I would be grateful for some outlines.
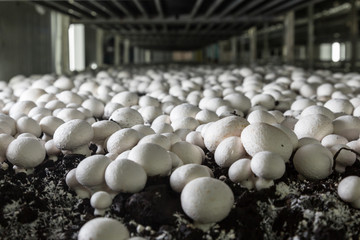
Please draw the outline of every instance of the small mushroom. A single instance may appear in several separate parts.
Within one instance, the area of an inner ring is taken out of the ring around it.
[[[123,223],[117,220],[103,217],[98,217],[100,218],[95,218],[89,221],[82,226],[79,232],[78,236],[78,240],[127,240],[130,236],[129,232]]]
[[[76,178],[79,183],[94,192],[104,189],[105,183],[105,171],[107,167],[110,163],[111,159],[103,155],[93,155],[82,160],[78,165],[76,169]]]
[[[195,164],[187,164],[177,168],[171,175],[170,178],[170,185],[173,190],[180,193],[182,191],[186,184],[195,179],[201,177],[211,177],[211,173],[210,175],[211,170],[207,167],[203,165]]]
[[[325,147],[329,148],[335,145],[340,144],[347,144],[348,142],[348,140],[344,137],[337,134],[330,134],[326,136],[321,140],[321,144]]]
[[[349,148],[347,145],[343,144],[337,144],[332,146],[331,146],[329,150],[331,151],[334,156],[335,164],[335,169],[336,171],[341,173],[345,172],[345,168],[354,164],[356,160],[356,154],[353,152],[348,150]]]
[[[25,133],[30,133],[39,138],[42,132],[39,123],[37,122],[33,119],[29,117],[25,116],[20,118],[16,121],[17,131],[18,134]]]
[[[144,137],[138,142],[138,144],[147,143],[152,143],[157,144],[167,150],[170,150],[171,144],[171,143],[167,137],[163,135],[159,134],[152,134]]]
[[[106,210],[110,207],[112,203],[112,199],[111,195],[107,192],[103,191],[97,191],[91,196],[90,201],[91,206],[95,209],[94,211],[94,215],[104,216]]]
[[[349,203],[355,208],[360,209],[360,177],[356,176],[348,176],[341,180],[339,184],[338,185],[338,194],[340,198],[344,201]]]
[[[129,107],[124,107],[116,110],[111,114],[110,119],[111,120],[117,122],[120,126],[122,128],[129,128],[138,124],[143,124],[144,122],[144,120],[140,113],[136,110]]]
[[[106,150],[111,153],[121,154],[123,152],[127,150],[131,149],[137,144],[140,139],[138,132],[136,130],[129,128],[125,128],[127,129],[121,129],[117,131],[108,137],[106,141]]]
[[[257,190],[261,190],[261,189],[270,187],[275,183],[272,181],[281,178],[285,172],[285,163],[283,158],[278,154],[273,152],[267,151],[262,151],[255,154],[252,159],[250,165],[253,173],[260,178],[260,181],[256,181],[255,184]]]
[[[214,155],[215,162],[216,162],[218,166],[223,167],[229,167],[237,160],[245,156],[246,152],[242,144],[241,139],[240,137],[233,136],[231,137],[225,138],[224,140],[220,142],[220,143],[216,149]]]
[[[97,147],[96,154],[100,154],[104,153],[104,143],[106,138],[107,138],[117,131],[121,129],[119,125],[116,123],[112,121],[107,120],[103,120],[94,123],[90,126],[92,127],[94,132],[94,136],[92,141]]]
[[[234,201],[234,197],[233,193],[227,184],[217,179],[209,177],[201,177],[191,181],[185,185],[181,194],[181,205],[186,215],[193,219],[196,223],[205,224],[210,224],[218,222],[222,220],[227,217],[233,205]]]
[[[167,151],[163,148],[156,144],[150,143],[145,143],[143,144],[139,144],[134,147],[130,152],[128,156],[129,159],[134,161],[142,166],[146,172],[148,176],[157,176],[155,175],[165,176],[169,175],[172,167],[172,161],[170,156]]]
[[[300,118],[299,121],[295,124],[294,131],[296,135],[297,135],[299,139],[305,137],[311,137],[316,139],[320,141],[322,140],[322,138],[329,134],[333,133],[334,128],[332,122],[333,121],[324,115],[320,114],[311,114]]]
[[[14,139],[11,135],[2,133],[0,133],[0,163],[3,163],[6,159],[6,152],[9,145]]]
[[[296,170],[300,175],[300,177],[305,178],[311,180],[315,180],[324,179],[329,176],[332,172],[333,162],[333,156],[331,152],[320,144],[308,144],[299,148],[295,153],[293,160],[294,166]]]
[[[280,129],[271,125],[264,123],[254,123],[244,128],[241,135],[241,140],[244,148],[249,155],[253,156],[257,153],[263,151],[270,151],[279,154],[283,158],[285,162],[288,162],[293,150],[293,145],[289,137]]]
[[[250,181],[252,184],[251,178],[253,174],[251,170],[251,165],[250,167],[251,160],[248,158],[243,158],[234,162],[230,167],[228,171],[228,174],[231,181],[235,183],[240,183],[240,185],[249,188],[253,188],[253,184],[248,185]]]
[[[117,159],[110,163],[107,167],[105,173],[105,180],[108,187],[112,190],[116,192],[122,192],[135,193],[141,191],[145,186],[147,180],[147,176],[145,171],[142,166],[135,162],[127,159]]]
[[[90,190],[85,187],[78,182],[76,178],[76,168],[74,168],[67,173],[65,180],[68,187],[76,192],[77,196],[82,199],[86,198],[90,198],[91,195]]]
[[[18,138],[14,140],[9,144],[7,148],[6,155],[7,160],[20,169],[30,169],[35,167],[42,163],[46,157],[46,153],[44,145],[39,139],[26,137],[21,137],[23,138]]]
[[[174,153],[181,159],[184,164],[192,163],[201,164],[202,162],[202,155],[198,148],[194,145],[190,143],[183,141],[179,141],[172,145],[170,150]]]

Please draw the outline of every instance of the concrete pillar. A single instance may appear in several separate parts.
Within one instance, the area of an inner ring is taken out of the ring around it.
[[[255,27],[253,27],[249,29],[249,33],[250,49],[250,64],[255,64],[257,59],[257,28]]]
[[[124,46],[123,59],[123,63],[125,64],[129,64],[130,62],[130,43],[129,39],[124,39]]]
[[[119,66],[121,63],[121,55],[120,48],[121,40],[121,36],[117,35],[115,36],[114,37],[114,64],[115,66]]]
[[[263,54],[262,56],[265,61],[268,62],[270,57],[269,45],[268,30],[268,23],[265,23],[264,26],[263,43]]]
[[[356,0],[351,0],[351,22],[350,26],[351,46],[351,70],[354,71],[356,70],[356,65],[358,48],[357,46],[359,30],[358,29],[358,20],[357,11]]]
[[[294,64],[294,59],[295,61],[294,54],[294,47],[295,43],[294,40],[295,16],[294,11],[290,11],[286,14],[284,22],[284,35],[285,39],[284,43],[283,54],[284,59],[287,64]]]
[[[53,12],[51,16],[52,32],[52,41],[53,67],[56,73],[60,75],[62,74],[66,74],[70,72],[69,67],[69,43],[68,39],[69,39],[68,31],[70,24],[70,18],[62,14]]]
[[[246,41],[245,37],[240,37],[240,47],[239,52],[240,60],[242,63],[247,61],[245,60],[247,59],[245,55],[245,49]]]
[[[238,59],[238,53],[237,44],[238,38],[236,37],[232,37],[231,40],[231,62],[233,63],[237,63]]]
[[[151,50],[145,50],[144,56],[145,58],[145,63],[149,63],[148,64],[152,62],[152,54]]]
[[[139,48],[135,46],[134,49],[134,63],[137,64],[139,63]]]
[[[102,66],[103,64],[104,58],[103,45],[104,35],[104,31],[102,29],[98,28],[96,30],[96,62],[98,66]]]
[[[308,23],[307,27],[308,29],[307,48],[307,57],[308,67],[309,69],[313,69],[314,67],[314,15],[314,5],[312,2],[308,7]]]

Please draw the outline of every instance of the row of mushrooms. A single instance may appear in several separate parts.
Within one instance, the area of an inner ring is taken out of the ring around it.
[[[170,187],[181,195],[181,204],[184,212],[200,227],[221,221],[228,215],[234,205],[234,196],[229,186],[222,181],[215,178],[211,169],[202,164],[207,151],[214,153],[214,160],[220,168],[227,168],[229,179],[245,188],[259,190],[270,187],[285,174],[287,163],[292,164],[299,174],[299,178],[314,181],[327,178],[334,170],[341,173],[356,161],[356,152],[360,152],[360,75],[355,73],[344,74],[321,70],[311,73],[295,67],[217,67],[199,66],[168,69],[152,68],[141,68],[130,71],[113,69],[98,72],[96,76],[84,72],[72,77],[47,75],[26,77],[20,75],[0,84],[0,160],[2,169],[8,168],[7,161],[11,162],[16,172],[31,174],[32,170],[46,159],[55,161],[63,154],[81,154],[86,156],[75,169],[70,170],[66,177],[66,184],[81,198],[90,198],[95,214],[103,216],[117,194],[121,192],[134,193],[142,191],[149,177],[158,176],[169,176]],[[79,233],[79,239],[126,239],[130,237],[126,227],[117,220],[100,217],[85,224]],[[360,177],[350,176],[340,181],[338,189],[339,197],[356,208],[360,208]],[[96,145],[96,154],[91,154],[90,144]]]

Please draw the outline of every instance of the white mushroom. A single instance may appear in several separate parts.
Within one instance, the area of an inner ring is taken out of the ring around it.
[[[76,192],[77,196],[82,199],[86,198],[90,198],[91,195],[90,190],[85,187],[78,182],[76,178],[76,168],[73,169],[67,173],[66,178],[65,180],[68,187]]]
[[[0,163],[3,163],[6,159],[6,152],[9,145],[14,139],[11,135],[2,133],[0,133]]]
[[[251,165],[250,167],[251,160],[247,158],[243,158],[234,162],[230,167],[228,171],[228,174],[231,181],[235,183],[240,183],[240,185],[246,187],[250,189],[254,187],[251,178],[253,174],[251,170]]]
[[[241,139],[243,146],[248,154],[253,157],[257,153],[263,151],[270,151],[278,154],[282,157],[285,162],[288,162],[293,150],[293,145],[290,139],[283,131],[278,128],[268,124],[264,123],[254,123],[244,128],[241,135]]]
[[[78,240],[127,240],[130,236],[130,235],[126,227],[122,223],[117,220],[108,218],[99,217],[91,220],[86,223],[81,228],[78,235]]]
[[[39,123],[37,122],[33,119],[25,116],[20,118],[16,121],[17,131],[18,134],[25,133],[30,133],[39,138],[42,132]]]
[[[178,142],[177,142],[172,145],[170,150],[174,153],[181,159],[184,164],[192,163],[201,164],[202,162],[202,155],[198,148],[194,145],[190,143],[184,141],[180,141]]]
[[[349,115],[343,115],[345,116],[340,116],[333,120],[334,132],[334,133],[344,137],[350,141],[355,140],[359,138],[360,130],[360,118]]]
[[[142,166],[146,172],[148,176],[157,176],[155,175],[165,176],[169,175],[172,167],[172,161],[170,156],[167,151],[163,148],[156,144],[150,143],[145,143],[143,144],[139,144],[134,147],[131,151],[128,156],[129,159],[134,161]]]
[[[127,150],[131,149],[137,144],[140,139],[138,132],[136,130],[129,128],[125,128],[127,129],[121,129],[117,131],[107,138],[106,143],[106,150],[111,153],[114,153],[119,154]]]
[[[116,110],[111,114],[110,119],[111,120],[116,122],[119,124],[121,128],[129,128],[138,124],[143,124],[144,122],[144,120],[140,113],[136,110],[129,107],[125,107]]]
[[[296,170],[300,175],[300,176],[310,180],[316,180],[323,179],[327,177],[332,173],[333,161],[333,156],[331,152],[320,144],[308,144],[299,148],[295,153],[293,160],[294,166]]]
[[[263,151],[255,154],[251,160],[250,166],[253,173],[261,179],[256,180],[255,185],[257,190],[261,190],[261,189],[270,187],[275,183],[272,181],[281,178],[285,172],[285,163],[283,158],[279,154],[272,152],[267,151]]]
[[[320,141],[322,140],[322,138],[329,134],[333,133],[334,128],[331,119],[330,119],[324,115],[320,114],[311,114],[300,118],[299,121],[295,124],[294,131],[298,138],[309,137],[314,138]]]
[[[34,138],[22,137],[23,138],[18,138],[12,141],[8,146],[6,153],[6,157],[8,161],[9,161],[18,168],[25,169],[30,169],[35,167],[39,165],[44,161],[46,154],[45,148],[43,143],[38,139]]]
[[[237,160],[245,156],[246,152],[242,144],[241,139],[240,137],[233,136],[231,137],[225,138],[224,140],[220,142],[220,143],[216,149],[214,155],[215,162],[216,162],[218,166],[223,167],[229,167]]]
[[[354,164],[356,160],[356,155],[354,152],[350,151],[348,146],[344,144],[337,144],[330,147],[330,150],[334,156],[335,164],[335,169],[336,171],[341,173],[345,172],[345,168]]]
[[[167,150],[170,150],[171,144],[171,143],[167,137],[163,135],[159,134],[152,134],[144,137],[137,143],[139,144],[148,143],[152,143],[157,144]]]
[[[347,144],[348,142],[348,140],[344,137],[337,134],[330,134],[326,136],[321,140],[321,144],[325,147],[329,148],[335,145],[340,144]]]
[[[101,154],[99,153],[104,153],[104,143],[106,138],[107,138],[117,131],[121,129],[121,127],[116,123],[112,121],[107,120],[104,120],[93,123],[91,126],[92,127],[94,132],[94,136],[92,141],[97,147],[96,153]]]
[[[349,176],[341,180],[338,186],[338,194],[341,199],[346,202],[348,202],[355,208],[360,209],[360,177],[356,176]]]
[[[116,192],[124,192],[135,193],[141,191],[145,186],[147,180],[147,176],[145,171],[142,166],[135,162],[127,159],[117,159],[110,163],[107,167],[105,173],[105,180],[108,187],[112,190]]]
[[[186,214],[191,218],[197,223],[204,224],[209,224],[218,222],[224,219],[229,214],[234,202],[234,196],[229,186],[220,180],[208,177],[201,177],[191,181],[185,185],[181,194],[181,202],[182,208]]]
[[[103,191],[97,191],[91,196],[90,201],[91,206],[95,209],[94,211],[94,215],[98,215],[101,216],[105,215],[105,211],[110,207],[112,203],[112,199],[111,195],[107,192]]]
[[[195,164],[186,164],[175,169],[173,173],[171,174],[170,179],[170,185],[173,190],[180,193],[182,191],[186,184],[195,179],[201,177],[211,177],[211,173],[210,175],[211,170],[207,167],[203,165]]]
[[[209,151],[214,152],[216,148],[220,143],[222,140],[228,137],[233,136],[240,136],[244,128],[249,124],[247,120],[241,117],[233,116],[229,116],[210,124],[204,131],[203,137],[204,139],[204,143],[206,147]]]
[[[99,190],[103,190],[105,185],[105,171],[107,167],[110,163],[111,159],[103,155],[93,155],[82,160],[79,164],[76,169],[76,178],[79,183],[84,186],[88,188],[92,191],[95,192]]]
[[[68,150],[72,151],[88,145],[93,138],[94,134],[94,130],[89,123],[83,120],[75,119],[77,120],[71,120],[60,125],[55,131],[53,137],[56,147],[62,150]]]

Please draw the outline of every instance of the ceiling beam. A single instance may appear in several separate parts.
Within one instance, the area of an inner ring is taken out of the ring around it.
[[[265,0],[254,0],[252,1],[240,9],[235,14],[234,12],[234,16],[239,16],[244,14],[245,13],[249,10],[262,3]]]
[[[112,3],[119,9],[129,18],[134,18],[133,14],[118,1],[116,0],[111,0]]]
[[[203,1],[204,0],[197,0],[193,8],[192,9],[191,13],[189,19],[190,17],[190,21],[186,24],[185,29],[185,31],[189,31],[188,30],[190,26],[191,20],[192,19],[196,16],[196,14],[201,5]]]
[[[304,1],[306,0],[294,0],[292,1],[288,1],[285,3],[263,14],[267,16],[274,14],[275,14],[282,11],[287,9],[291,7]]]
[[[243,0],[236,0],[234,1],[230,4],[218,15],[216,16],[218,17],[222,17],[229,13],[230,12],[243,2],[245,1]]]
[[[161,18],[164,18],[164,14],[161,4],[160,0],[154,0],[155,2],[156,8],[159,14],[160,19]]]
[[[37,4],[47,8],[51,10],[53,10],[64,14],[77,19],[81,19],[82,15],[82,14],[78,13],[80,12],[74,11],[72,9],[72,11],[65,7],[59,5],[53,2],[49,1],[30,1],[34,4]]]
[[[156,18],[149,19],[145,18],[139,18],[135,19],[129,18],[119,19],[113,18],[107,19],[103,18],[99,18],[91,20],[87,19],[73,20],[73,23],[78,23],[89,24],[93,23],[95,24],[99,23],[120,24],[163,24],[182,25],[188,23],[189,18],[181,18],[177,19],[173,17],[171,18],[166,18],[162,19]],[[272,22],[278,22],[284,19],[281,17],[262,17],[264,16],[256,17],[258,16],[251,17],[247,16],[238,17],[234,18],[233,17],[219,18],[215,17],[209,18],[200,17],[202,18],[195,18],[191,20],[194,23],[208,24],[213,23],[217,24],[224,23],[231,23],[252,22],[254,23],[267,21]]]
[[[119,17],[111,11],[107,9],[104,5],[100,3],[96,0],[89,0],[91,4],[92,4],[99,9],[105,13],[112,17]]]
[[[133,0],[134,3],[145,18],[149,18],[149,17],[146,11],[139,1],[140,0]]]
[[[284,1],[288,1],[286,0],[276,0],[272,1],[269,1],[261,6],[255,9],[255,10],[248,14],[249,15],[251,16],[256,15],[267,10],[268,9]]]
[[[211,15],[216,9],[223,1],[224,0],[216,0],[214,4],[210,6],[204,16],[207,18],[210,16],[211,16]]]

